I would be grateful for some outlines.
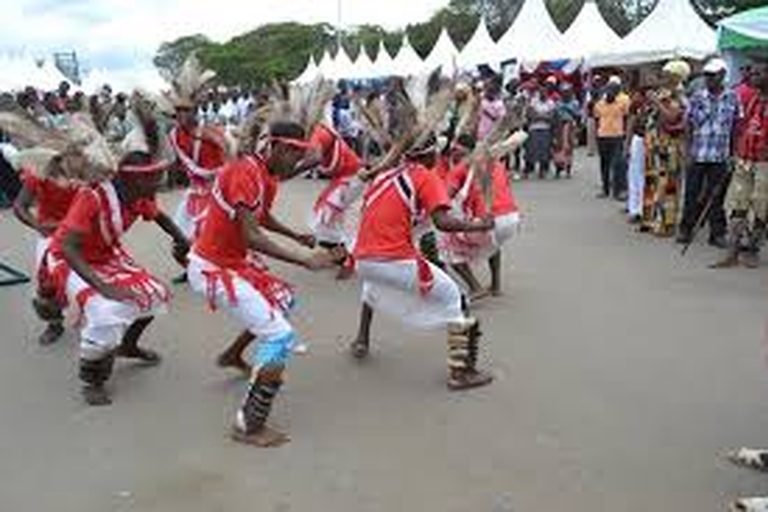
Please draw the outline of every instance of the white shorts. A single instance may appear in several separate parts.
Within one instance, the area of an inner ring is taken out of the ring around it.
[[[110,300],[97,293],[92,296],[86,301],[81,313],[81,356],[87,359],[97,359],[106,355],[120,344],[123,336],[130,325],[137,320],[162,314],[167,311],[167,301],[159,300],[147,308],[141,308],[135,303]],[[67,294],[71,304],[76,304],[78,294],[92,287],[75,272],[70,271],[67,281]]]
[[[194,240],[198,234],[207,213],[207,209],[196,215],[191,215],[189,203],[191,195],[195,194],[199,195],[200,193],[187,189],[184,193],[181,201],[178,206],[174,216],[174,221],[188,240]]]
[[[519,212],[514,212],[507,214],[495,217],[495,225],[493,233],[494,245],[498,250],[501,246],[514,236],[514,234],[518,231],[521,220]]]
[[[419,289],[417,261],[413,260],[381,261],[370,260],[358,260],[357,271],[362,283],[362,301],[372,307],[401,320],[404,324],[425,329],[442,328],[453,322],[460,322],[466,317],[462,311],[461,292],[457,284],[444,271],[427,261],[433,276],[433,285],[429,292],[422,294]]]
[[[255,288],[252,284],[238,276],[234,271],[223,269],[193,253],[189,259],[188,274],[189,284],[194,291],[210,300],[214,301],[216,308],[224,309],[231,314],[253,334],[261,340],[265,340],[282,337],[293,333],[293,329],[281,311],[268,302],[261,292]],[[209,279],[204,274],[208,271],[218,272],[223,271],[231,274],[236,301],[232,303],[225,288],[220,282],[216,284],[214,294],[209,296]]]

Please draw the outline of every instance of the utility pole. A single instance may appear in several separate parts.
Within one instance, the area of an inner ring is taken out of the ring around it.
[[[337,56],[339,51],[341,51],[342,47],[342,0],[337,0]]]

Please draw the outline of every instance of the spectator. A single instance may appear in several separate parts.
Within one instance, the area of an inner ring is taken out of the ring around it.
[[[477,131],[477,140],[481,141],[485,140],[502,120],[506,114],[506,109],[501,94],[501,77],[495,76],[487,81],[482,99],[480,105],[479,119]]]
[[[597,139],[601,174],[602,190],[598,198],[606,198],[612,195],[618,201],[626,201],[626,165],[624,148],[626,129],[626,119],[629,113],[630,103],[629,97],[621,92],[622,82],[618,76],[612,76],[609,80],[604,97],[595,104],[594,113],[597,123]]]
[[[539,177],[544,180],[549,172],[550,163],[552,159],[553,141],[553,126],[556,107],[556,103],[544,90],[537,81],[532,87],[532,95],[529,102],[527,111],[528,127],[530,136],[526,143],[525,150],[525,161],[524,178],[528,178],[534,171],[538,164]]]
[[[690,165],[687,171],[686,179],[684,212],[678,239],[679,243],[689,243],[692,239],[693,230],[700,215],[707,202],[711,204],[708,215],[710,230],[709,244],[716,247],[727,248],[725,237],[727,226],[723,204],[728,184],[728,162],[731,156],[732,141],[738,114],[738,104],[735,93],[725,89],[726,64],[722,59],[713,58],[704,66],[705,88],[696,92],[691,98],[687,117],[690,135],[689,157]]]
[[[555,119],[555,150],[554,158],[556,169],[556,178],[559,178],[564,171],[569,179],[572,175],[573,153],[576,140],[576,131],[581,108],[575,95],[571,84],[564,83],[561,88],[562,93],[557,104]]]

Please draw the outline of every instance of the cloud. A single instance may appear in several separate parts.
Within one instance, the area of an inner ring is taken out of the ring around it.
[[[90,67],[116,69],[146,66],[160,43],[186,34],[203,33],[215,40],[222,41],[266,23],[279,21],[324,22],[336,23],[338,0],[261,0],[250,2],[234,0],[16,0],[3,8],[3,29],[0,33],[0,53],[19,52],[34,55],[44,55],[56,51],[75,51]],[[393,28],[427,18],[437,9],[446,4],[448,0],[390,0],[386,2],[371,2],[367,0],[342,0],[342,23],[346,26],[374,23]]]

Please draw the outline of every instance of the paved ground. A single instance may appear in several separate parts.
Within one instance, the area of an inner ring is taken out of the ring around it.
[[[28,287],[0,289],[2,340],[0,374],[0,510],[9,512],[230,511],[245,507],[265,512],[342,511],[496,512],[545,510],[646,512],[723,510],[729,497],[768,490],[768,479],[729,467],[720,457],[725,448],[768,442],[768,353],[765,330],[768,303],[768,271],[708,271],[718,252],[698,245],[683,259],[671,243],[630,232],[616,203],[594,200],[596,163],[588,160],[574,181],[519,183],[516,190],[529,218],[523,233],[505,252],[505,297],[488,303],[477,312],[485,321],[489,361],[499,376],[495,386],[465,395],[448,394],[443,385],[444,336],[411,334],[385,319],[375,322],[375,356],[363,366],[350,361],[343,350],[356,325],[356,285],[293,269],[284,272],[302,291],[303,308],[295,322],[313,346],[312,355],[294,361],[286,391],[275,409],[275,420],[291,432],[294,442],[276,451],[260,451],[233,444],[224,436],[244,383],[214,368],[212,358],[237,329],[229,319],[207,313],[201,300],[181,288],[171,314],[158,320],[146,338],[167,356],[163,367],[145,370],[120,366],[114,380],[116,405],[91,411],[79,403],[75,373],[76,337],[70,333],[60,345],[43,350],[33,342],[40,327],[30,311]],[[133,231],[129,240],[139,259],[166,278],[176,273],[163,240],[150,226]],[[33,238],[5,212],[0,215],[0,258],[21,265],[30,260]],[[294,223],[301,223],[316,184],[300,181],[285,188],[279,207]]]

